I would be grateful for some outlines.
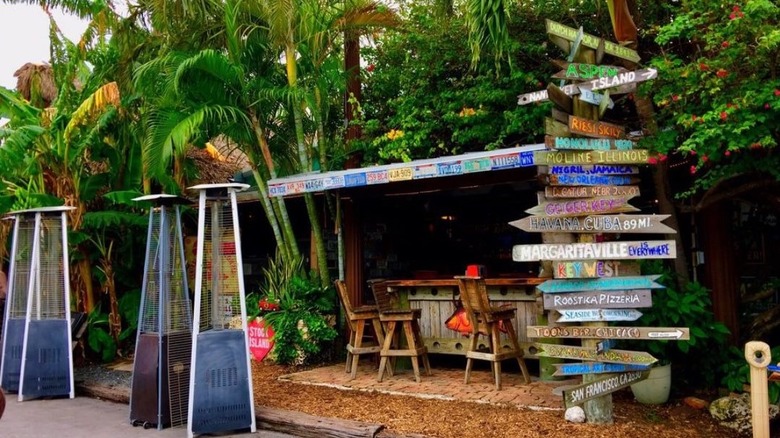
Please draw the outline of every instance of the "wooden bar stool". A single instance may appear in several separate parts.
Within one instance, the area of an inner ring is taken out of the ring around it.
[[[398,309],[393,306],[392,299],[385,280],[371,280],[369,282],[376,301],[379,312],[379,318],[385,327],[385,338],[380,354],[381,358],[378,374],[378,381],[382,381],[386,367],[392,377],[392,365],[388,364],[388,358],[403,357],[410,357],[414,371],[415,381],[420,382],[420,374],[418,358],[422,357],[423,365],[427,375],[432,375],[427,354],[427,348],[424,344],[419,327],[420,309]]]
[[[346,372],[351,372],[351,377],[353,380],[356,376],[360,354],[376,354],[380,352],[384,341],[384,332],[379,317],[379,313],[377,307],[368,305],[364,306],[354,307],[351,304],[345,282],[337,279],[334,283],[345,312],[350,332],[349,341],[347,347]],[[373,330],[373,342],[366,345],[363,344],[367,322],[371,323]]]
[[[530,383],[530,378],[526,364],[523,357],[524,353],[519,344],[512,322],[515,318],[516,308],[491,307],[484,279],[480,277],[473,277],[457,276],[460,295],[460,299],[468,315],[472,328],[469,345],[466,355],[467,360],[464,383],[469,384],[471,370],[475,359],[490,361],[495,381],[496,390],[501,390],[501,361],[505,359],[516,358],[521,369],[525,383]],[[502,351],[500,340],[500,334],[501,328],[505,329],[510,341],[510,347]],[[485,336],[488,342],[488,351],[480,350],[478,344],[480,335]]]

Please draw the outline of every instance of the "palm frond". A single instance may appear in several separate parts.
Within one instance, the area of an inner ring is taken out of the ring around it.
[[[240,68],[233,64],[226,57],[215,50],[211,49],[206,49],[182,61],[179,65],[176,71],[174,81],[174,88],[177,93],[182,94],[184,90],[181,88],[183,84],[182,77],[192,70],[198,70],[199,73],[205,73],[219,80],[228,86],[235,88],[241,88],[241,80],[243,73]]]
[[[118,107],[120,103],[120,96],[118,87],[116,82],[111,82],[102,86],[80,104],[78,108],[73,113],[70,121],[66,127],[64,132],[64,136],[67,140],[75,129],[81,125],[88,123],[105,111],[108,106]]]

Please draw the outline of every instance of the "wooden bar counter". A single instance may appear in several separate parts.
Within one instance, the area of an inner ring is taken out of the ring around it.
[[[467,347],[468,337],[446,327],[445,322],[454,311],[459,300],[459,293],[456,280],[452,278],[435,279],[396,279],[387,281],[389,288],[397,293],[401,303],[407,303],[412,308],[418,308],[422,310],[420,325],[421,332],[430,353],[464,355]],[[491,303],[497,306],[508,304],[517,309],[514,327],[527,357],[535,358],[528,350],[531,343],[526,335],[526,326],[535,325],[537,316],[535,290],[537,285],[545,280],[527,276],[526,278],[485,278]],[[502,336],[502,342],[509,340]]]

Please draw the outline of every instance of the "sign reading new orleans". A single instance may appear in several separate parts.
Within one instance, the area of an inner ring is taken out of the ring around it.
[[[574,278],[598,278],[640,275],[640,265],[634,261],[607,261],[593,260],[591,261],[561,261],[553,262],[553,275],[555,279]]]
[[[557,368],[552,375],[557,377],[562,376],[589,374],[616,373],[618,372],[637,371],[641,371],[646,370],[650,367],[646,365],[637,365],[619,364],[595,362],[582,362],[578,363],[571,363],[551,364]]]
[[[597,197],[616,196],[632,198],[640,195],[640,190],[638,186],[547,186],[544,195],[547,198],[586,198]]]
[[[583,185],[587,186],[606,185],[627,185],[639,183],[639,178],[628,175],[602,175],[580,174],[554,174],[552,175],[542,175],[540,178],[546,183],[550,185]]]
[[[612,321],[635,321],[643,315],[640,311],[633,309],[565,309],[559,311],[561,316],[555,322],[589,322]]]
[[[627,197],[604,197],[600,198],[593,198],[558,201],[548,201],[527,210],[525,212],[534,215],[545,215],[551,217],[583,216],[590,214],[597,214],[639,211],[639,209],[629,204]]]
[[[633,149],[629,150],[604,150],[582,151],[534,151],[534,162],[538,165],[571,164],[646,164],[650,158],[647,149]]]
[[[531,348],[531,353],[535,348],[537,356],[544,357],[553,357],[566,359],[585,360],[591,360],[610,363],[643,364],[652,364],[658,361],[653,356],[646,352],[642,352],[621,350],[611,350],[598,354],[594,348],[554,344],[534,343]]]
[[[535,338],[541,337],[550,338],[570,338],[593,339],[623,339],[646,340],[666,339],[675,340],[686,340],[690,339],[690,335],[689,328],[675,327],[660,328],[652,327],[628,327],[606,326],[527,326],[527,336]]]
[[[660,277],[660,275],[642,275],[638,276],[605,277],[597,278],[573,279],[557,279],[547,280],[536,287],[544,293],[558,293],[573,292],[595,290],[603,291],[633,289],[655,289],[664,288],[664,286],[654,281]]]
[[[545,136],[545,147],[563,150],[632,150],[637,144],[631,140],[615,139],[585,138],[567,137],[559,137]]]
[[[529,262],[545,260],[572,260],[595,259],[671,259],[676,258],[676,248],[674,240],[660,240],[656,241],[632,241],[587,243],[514,245],[512,252],[513,261],[524,262]]]
[[[592,120],[570,115],[568,126],[571,133],[582,135],[589,137],[604,138],[625,138],[625,128],[622,126],[609,123]]]
[[[610,375],[576,386],[564,390],[563,393],[566,407],[568,408],[582,404],[588,401],[611,393],[620,389],[625,388],[633,384],[646,379],[649,375],[649,371],[631,371],[614,375]]]
[[[610,42],[589,34],[583,34],[581,44],[592,49],[598,49],[603,40],[604,52],[611,55],[637,63],[640,59],[637,52],[627,47]],[[563,38],[569,41],[573,41],[577,38],[578,30],[548,19],[546,19],[546,32],[553,35]]]
[[[600,309],[643,308],[647,308],[652,307],[652,298],[650,289],[641,289],[643,290],[607,291],[596,291],[569,293],[543,294],[544,309],[581,309],[596,308]]]

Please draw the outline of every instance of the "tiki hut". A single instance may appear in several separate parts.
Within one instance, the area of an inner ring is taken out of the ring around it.
[[[28,62],[15,71],[14,75],[17,79],[17,91],[27,100],[33,105],[39,108],[49,108],[57,96],[58,90],[54,80],[54,75],[52,67],[47,63],[36,63]]]

